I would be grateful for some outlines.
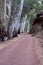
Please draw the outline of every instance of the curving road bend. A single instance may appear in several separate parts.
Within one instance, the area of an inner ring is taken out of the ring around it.
[[[30,36],[32,35],[22,34],[21,34],[19,39],[14,43],[14,39],[13,42],[9,42],[7,43],[11,43],[13,44],[7,47],[1,51],[0,52],[0,65],[38,65],[39,60],[38,62],[38,56],[37,56],[34,44],[35,44],[34,41],[34,39]]]

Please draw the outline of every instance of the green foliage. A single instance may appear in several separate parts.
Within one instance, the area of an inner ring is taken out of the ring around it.
[[[26,33],[27,31],[28,23],[27,24],[26,22],[25,27],[24,29]]]
[[[32,9],[29,13],[28,11],[28,17],[31,22],[32,24],[32,22],[36,17],[36,13],[34,8],[33,11]]]
[[[33,22],[36,17],[37,13],[41,11],[42,9],[43,11],[43,0],[24,0],[24,5],[22,15],[22,17],[24,17],[26,13],[29,21],[30,21],[30,25],[31,25],[30,27],[32,28],[32,25]],[[26,23],[25,30],[26,32],[27,30],[27,25]]]
[[[25,0],[24,2],[23,13],[23,17],[26,13],[27,14],[30,21],[33,21],[35,18],[37,13],[41,11],[42,9],[43,11],[43,1],[41,0]]]

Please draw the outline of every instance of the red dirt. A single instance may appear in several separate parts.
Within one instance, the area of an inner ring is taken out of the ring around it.
[[[22,33],[20,37],[15,43],[13,38],[13,42],[8,41],[10,42],[7,43],[12,43],[14,44],[10,45],[4,49],[0,51],[0,65],[38,65],[39,63],[38,54],[37,56],[35,45],[34,38],[30,36],[32,35],[23,34]]]

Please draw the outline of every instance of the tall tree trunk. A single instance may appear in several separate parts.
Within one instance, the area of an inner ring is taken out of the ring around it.
[[[16,3],[15,8],[13,5],[13,9],[12,13],[14,14],[11,14],[11,19],[9,27],[9,37],[12,38],[13,36],[14,27],[15,28],[17,32],[20,26],[20,20],[22,12],[23,6],[23,4],[24,0],[21,0],[20,4],[19,5],[18,10],[17,7],[18,5]],[[17,5],[17,6],[16,7],[16,5]]]

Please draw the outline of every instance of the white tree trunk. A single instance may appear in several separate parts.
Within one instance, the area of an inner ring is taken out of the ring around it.
[[[15,17],[15,13],[12,18],[12,23],[9,28],[9,35],[11,39],[13,35],[14,28],[15,28],[17,32],[20,26],[20,20],[22,12],[24,0],[21,0],[20,6],[16,14],[16,15]],[[14,16],[14,20],[13,18]]]

